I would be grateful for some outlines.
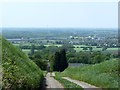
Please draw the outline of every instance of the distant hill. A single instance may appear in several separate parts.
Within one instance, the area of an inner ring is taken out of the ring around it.
[[[43,78],[43,74],[39,67],[32,61],[19,49],[14,46],[9,42],[6,39],[2,38],[2,62],[4,75],[3,76],[3,89],[17,90],[18,89],[22,90],[26,89],[30,89],[39,88],[40,84],[41,83]]]

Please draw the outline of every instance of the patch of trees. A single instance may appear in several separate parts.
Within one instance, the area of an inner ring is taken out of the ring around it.
[[[74,52],[70,52],[67,54],[68,60],[68,62],[71,63],[79,63],[92,64],[103,62],[103,61],[108,60],[111,58],[111,54],[103,54],[100,52],[80,52],[72,53]]]
[[[66,55],[66,51],[67,50],[63,49],[61,50],[59,51],[61,52],[55,52],[55,54],[53,60],[51,62],[51,67],[53,71],[60,71],[61,72],[65,70],[68,66],[68,64]]]
[[[84,49],[83,50],[87,51],[86,50],[92,51],[93,49],[93,47],[80,47]]]
[[[29,58],[35,62],[42,70],[46,70],[47,69],[47,65],[52,58],[53,54],[54,53],[60,49],[56,46],[49,46],[47,47],[41,46],[41,49],[37,51],[35,51],[35,45],[31,45],[31,52],[29,54]]]
[[[22,49],[31,49],[33,45],[29,46],[31,45],[20,45],[19,47]],[[37,46],[34,45],[34,49],[39,50],[46,48],[47,47],[43,45]]]
[[[36,66],[40,66],[38,67],[42,69],[40,70],[46,70],[47,66],[47,60],[44,60],[46,59],[41,56],[42,55],[40,51],[36,51],[34,54],[30,55],[29,56],[30,59],[38,65]]]

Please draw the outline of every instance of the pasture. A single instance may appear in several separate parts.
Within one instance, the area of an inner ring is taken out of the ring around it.
[[[92,51],[103,51],[101,52],[104,53],[117,54],[118,52],[118,48],[117,47],[115,48],[108,48],[104,51],[101,50],[103,49],[101,48],[97,48],[97,46],[93,46],[83,45],[72,45],[74,46],[74,50],[77,52],[84,51],[89,51],[89,49],[85,50],[83,50],[83,47],[92,47]],[[48,47],[51,46],[55,46],[60,47],[63,45],[61,44],[46,44],[44,46]],[[30,49],[23,49],[21,50],[27,54],[30,52]],[[26,46],[31,46],[31,44],[29,43],[25,43],[21,44],[21,45]],[[20,46],[20,44],[12,44],[18,47]],[[35,46],[39,46],[42,44],[35,44]],[[37,51],[37,50],[36,49],[36,51]]]

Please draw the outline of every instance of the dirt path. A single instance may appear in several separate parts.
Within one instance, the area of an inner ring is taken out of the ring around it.
[[[84,82],[76,80],[74,80],[68,77],[62,77],[62,78],[74,83],[82,87],[83,88],[85,89],[83,90],[103,90],[101,88],[94,86]]]
[[[64,88],[58,81],[54,79],[52,75],[49,74],[51,73],[48,73],[45,78],[45,82],[46,86],[45,84],[46,88],[45,86],[46,90],[48,88]],[[59,90],[63,90],[65,89],[61,89]]]

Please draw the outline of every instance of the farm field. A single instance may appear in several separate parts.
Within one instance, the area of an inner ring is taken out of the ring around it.
[[[96,46],[92,46],[82,45],[72,45],[76,48],[73,49],[77,51],[75,52],[86,51],[82,49],[84,48],[80,48],[83,47],[92,47],[94,49],[91,51],[101,51],[104,53],[112,53],[110,54],[118,53],[118,48],[107,48],[107,50],[103,51],[102,50],[102,48],[96,48]],[[63,45],[61,44],[46,44],[43,46],[49,47],[50,46],[54,46],[61,47]],[[21,50],[27,54],[30,52],[30,49],[23,49]],[[31,46],[31,44],[29,43],[24,43],[26,44],[21,44],[24,46]],[[21,45],[18,44],[12,44],[19,47]],[[37,46],[39,46],[39,44],[34,44]],[[90,50],[85,50],[88,51]],[[37,51],[37,50],[36,49],[36,51]]]
[[[66,77],[66,76],[74,79],[86,82],[99,87],[106,88],[118,88],[118,84],[120,80],[120,75],[118,75],[119,68],[118,67],[118,58],[117,60],[115,59],[111,59],[113,60],[106,61],[99,64],[85,66],[75,67],[71,67],[67,68],[64,72],[56,74],[62,77]]]
[[[115,54],[113,53],[117,54],[118,52],[118,48],[109,48],[105,51],[103,51],[102,50],[102,48],[96,48],[92,50],[95,51],[102,51],[103,52],[104,53],[108,53]],[[81,48],[75,48],[73,49],[77,51],[75,52],[85,51]],[[30,52],[30,49],[23,49],[21,50],[27,54]],[[85,50],[88,51],[90,50]],[[37,51],[36,49],[35,51]],[[47,46],[48,46],[48,45],[47,44]],[[50,45],[49,44],[49,46],[50,46]],[[52,46],[52,45],[51,44],[51,46]]]

